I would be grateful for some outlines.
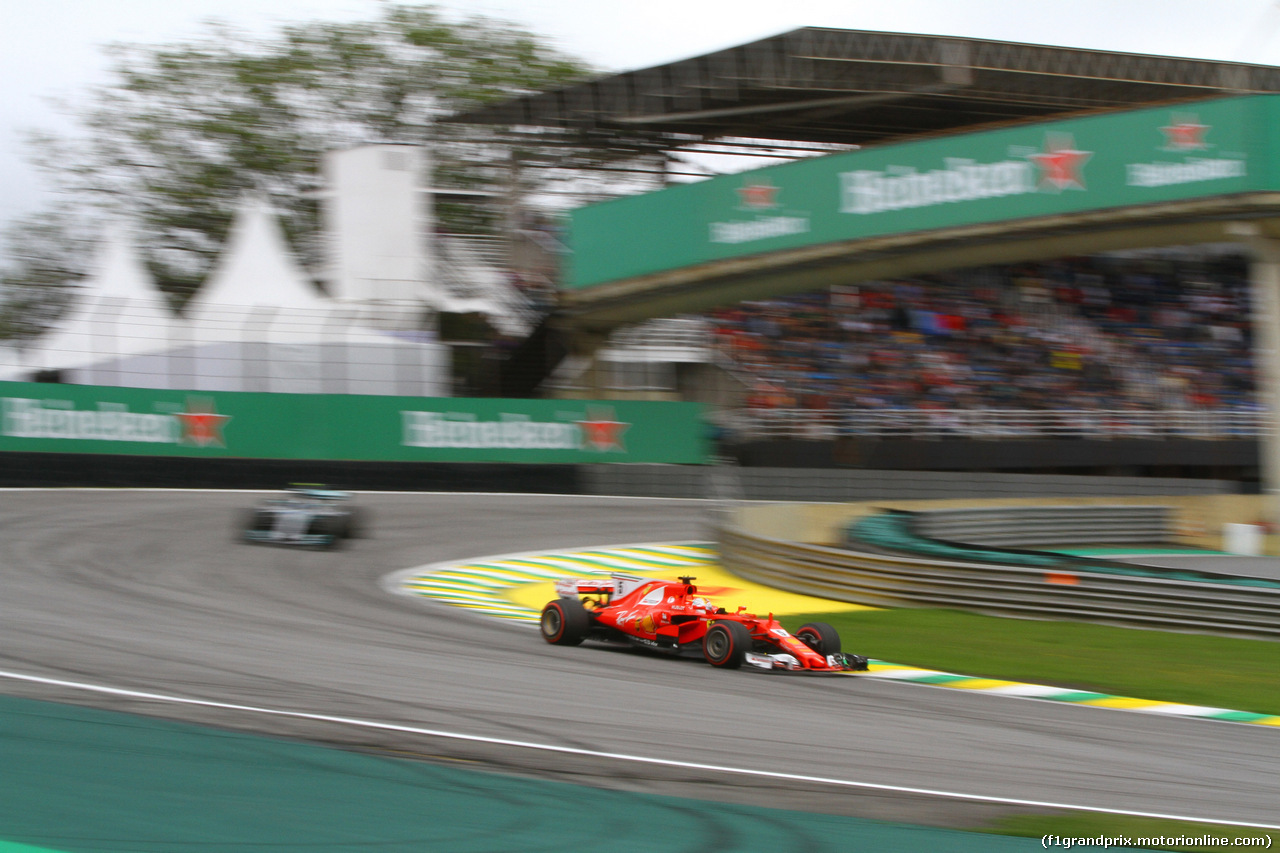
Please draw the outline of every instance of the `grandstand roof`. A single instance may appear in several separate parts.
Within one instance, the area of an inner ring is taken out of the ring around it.
[[[675,149],[710,140],[737,139],[756,145],[859,145],[1089,111],[1128,108],[1232,94],[1280,92],[1280,67],[1054,47],[975,39],[822,28],[802,28],[754,42],[668,64],[601,77],[558,90],[527,95],[449,116],[449,122],[536,128],[543,143],[552,128],[566,144],[613,148],[618,154]]]

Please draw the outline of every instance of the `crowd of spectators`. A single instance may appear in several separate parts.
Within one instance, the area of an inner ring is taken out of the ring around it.
[[[1208,254],[1197,257],[1085,257],[841,286],[819,293],[740,304],[711,314],[717,347],[751,377],[750,409],[882,410],[886,409],[1135,410],[1217,410],[1255,407],[1247,262],[1241,256]]]

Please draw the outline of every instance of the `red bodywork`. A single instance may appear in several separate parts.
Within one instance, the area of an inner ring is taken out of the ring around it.
[[[865,668],[865,657],[823,654],[787,631],[772,615],[761,617],[748,612],[742,607],[731,613],[699,593],[691,578],[682,578],[677,581],[616,576],[606,580],[569,578],[556,582],[557,592],[564,598],[578,598],[589,615],[595,637],[601,639],[624,639],[634,644],[665,651],[676,652],[699,649],[714,623],[737,622],[748,630],[751,642],[745,662],[761,668],[834,672]]]

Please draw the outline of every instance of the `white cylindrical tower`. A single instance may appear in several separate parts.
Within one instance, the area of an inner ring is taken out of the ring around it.
[[[431,266],[433,218],[430,194],[426,192],[427,156],[423,147],[406,144],[378,144],[331,152],[324,157],[323,170],[326,183],[322,213],[330,261],[327,278],[330,295],[335,299],[372,305],[431,301],[429,273]]]

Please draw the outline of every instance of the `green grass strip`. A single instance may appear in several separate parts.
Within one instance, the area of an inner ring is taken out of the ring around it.
[[[1025,815],[1005,817],[993,825],[976,828],[972,831],[990,834],[1037,838],[1054,835],[1059,839],[1085,839],[1112,838],[1112,849],[1123,849],[1114,839],[1123,838],[1135,844],[1140,840],[1163,839],[1168,843],[1147,844],[1140,849],[1174,851],[1215,852],[1231,849],[1268,850],[1280,839],[1280,831],[1267,830],[1211,824],[1201,824],[1162,819],[1099,814],[1080,813],[1064,815]],[[1080,845],[1079,849],[1102,850],[1100,845]],[[1272,844],[1258,840],[1271,836]],[[1046,849],[1067,849],[1060,844]],[[1193,843],[1177,843],[1180,839]]]
[[[1068,691],[1052,697],[1054,701],[1060,701],[1070,703],[1075,703],[1108,698],[1108,694],[1103,694],[1091,691]]]
[[[1009,619],[948,610],[903,609],[809,614],[781,620],[791,631],[808,621],[830,622],[840,632],[844,650],[884,661],[954,674],[1062,687],[1067,690],[1229,709],[1263,716],[1280,715],[1280,642],[1132,629],[1087,623]],[[1240,720],[1257,719],[1246,714]]]
[[[1232,556],[1229,552],[1200,548],[1155,546],[1145,547],[1123,546],[1075,548],[1071,547],[1055,547],[1050,550],[1056,553],[1061,553],[1076,556],[1122,556],[1138,554],[1147,555],[1190,556]]]
[[[913,683],[918,683],[942,685],[971,680],[969,676],[943,673],[924,675],[911,679]]]
[[[1257,714],[1248,712],[1234,711],[1215,713],[1212,717],[1215,719],[1239,722],[1252,722],[1259,719],[1267,719],[1274,715]]]

